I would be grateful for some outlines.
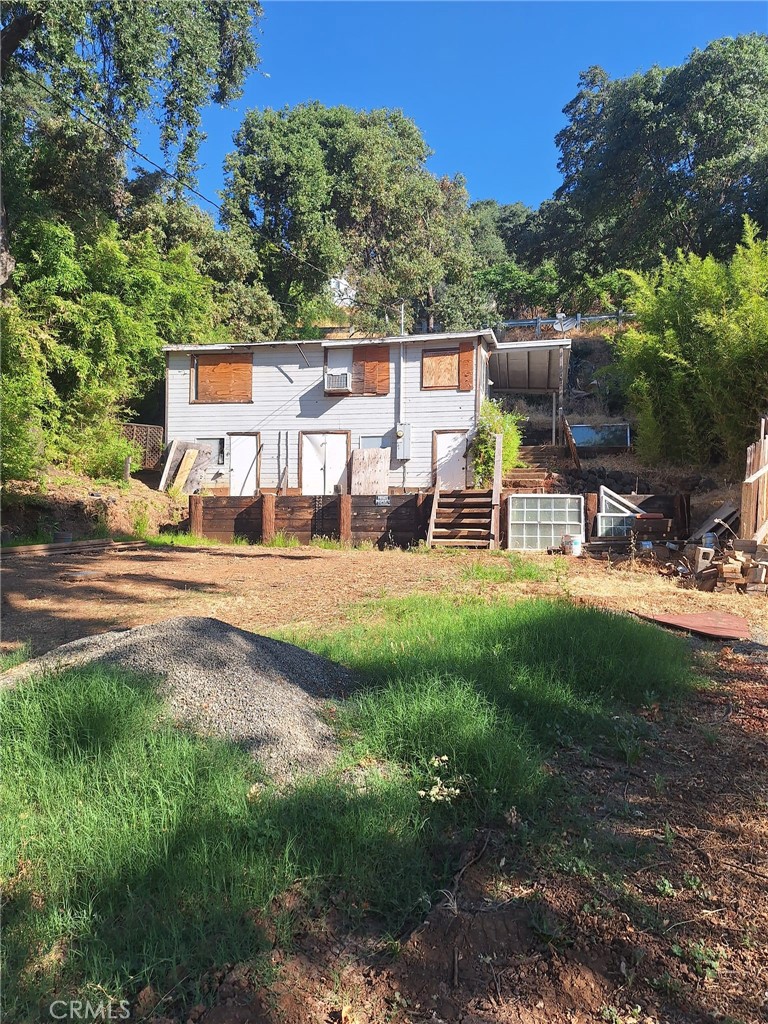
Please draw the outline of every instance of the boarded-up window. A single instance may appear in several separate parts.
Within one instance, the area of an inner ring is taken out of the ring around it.
[[[253,356],[249,351],[245,353],[220,353],[200,354],[192,356],[192,401],[204,403],[246,403],[252,401]]]
[[[366,346],[356,346],[353,350],[352,377],[352,395],[385,395],[389,393],[390,387],[390,359],[389,346],[379,345],[370,345]]]
[[[422,389],[438,389],[471,391],[474,383],[474,347],[472,341],[460,342],[459,347],[454,349],[427,350],[422,353]]]

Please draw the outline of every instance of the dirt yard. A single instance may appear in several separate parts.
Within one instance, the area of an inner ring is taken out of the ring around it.
[[[149,989],[139,995],[136,1019],[199,1024],[454,1024],[663,1024],[764,1023],[768,996],[768,839],[765,780],[768,767],[768,601],[763,597],[684,590],[652,568],[583,560],[534,559],[547,571],[545,581],[494,582],[480,578],[484,568],[502,564],[498,555],[472,553],[241,548],[159,549],[145,546],[120,553],[56,556],[7,555],[3,569],[4,650],[28,640],[36,654],[82,636],[180,615],[210,615],[251,631],[274,631],[289,625],[335,625],[349,619],[366,599],[438,590],[509,598],[556,596],[639,613],[729,611],[748,618],[755,644],[692,642],[716,687],[701,692],[680,713],[646,709],[656,737],[619,761],[607,761],[588,750],[555,754],[549,770],[568,779],[570,809],[555,832],[535,836],[510,808],[507,828],[476,834],[465,848],[462,868],[415,932],[394,937],[344,925],[331,906],[321,916],[287,897],[274,909],[301,922],[298,945],[289,952],[274,944],[275,983],[266,991],[256,986],[252,964],[231,965],[199,980],[201,994],[214,1005],[183,1009]]]
[[[764,597],[732,593],[708,594],[681,589],[675,581],[661,577],[654,567],[573,559],[566,563],[543,556],[531,556],[552,575],[545,581],[496,582],[471,577],[475,565],[499,565],[500,556],[462,552],[331,550],[314,547],[288,549],[252,547],[182,548],[163,549],[146,546],[117,553],[38,556],[6,553],[2,572],[3,650],[28,640],[35,654],[43,653],[63,643],[106,630],[136,626],[179,615],[208,615],[252,631],[273,631],[289,625],[340,623],[364,600],[446,588],[488,597],[562,596],[612,609],[649,615],[658,612],[728,611],[744,616],[759,634],[768,633],[768,602]]]

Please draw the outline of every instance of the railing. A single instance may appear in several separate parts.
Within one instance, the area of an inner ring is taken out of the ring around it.
[[[563,415],[561,421],[563,436],[577,471],[581,469],[581,464],[574,438],[567,420]]]
[[[760,438],[747,448],[745,478],[742,485],[740,522],[740,538],[744,540],[754,540],[758,543],[764,542],[768,536],[768,416],[763,416],[760,422]]]
[[[427,547],[431,549],[433,542],[433,538],[439,502],[441,483],[439,476],[436,480],[433,495],[433,502],[429,522],[427,534]]]
[[[489,542],[490,549],[497,549],[500,544],[500,508],[503,470],[503,435],[496,433],[495,438],[494,467],[492,497],[492,507],[491,534]]]
[[[634,318],[634,314],[619,309],[617,312],[609,314],[586,315],[576,314],[571,317],[540,318],[510,320],[502,322],[500,326],[505,328],[518,327],[535,327],[535,337],[540,337],[542,326],[560,325],[565,323],[570,325],[567,329],[579,330],[582,323],[590,323],[613,320],[619,325],[624,320]]]

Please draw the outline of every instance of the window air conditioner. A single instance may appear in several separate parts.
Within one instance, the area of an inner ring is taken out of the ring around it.
[[[351,393],[352,375],[350,371],[345,371],[335,372],[327,371],[325,378],[325,389],[326,393]]]

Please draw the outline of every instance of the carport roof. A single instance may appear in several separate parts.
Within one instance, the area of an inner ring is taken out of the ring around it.
[[[500,344],[489,353],[489,374],[493,391],[544,394],[558,391],[567,379],[571,338],[559,338],[552,340],[533,340]],[[562,352],[562,367],[560,356]]]

